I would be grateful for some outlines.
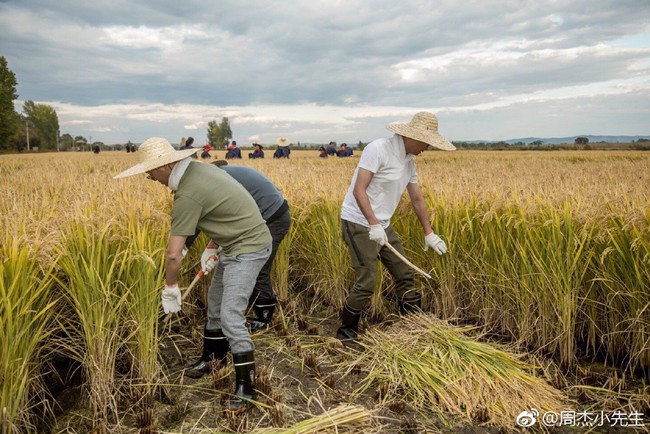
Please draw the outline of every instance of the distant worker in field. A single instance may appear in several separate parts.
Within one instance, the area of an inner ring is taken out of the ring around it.
[[[427,112],[420,112],[415,115],[409,123],[391,123],[386,128],[395,133],[392,138],[382,138],[369,143],[362,154],[343,203],[341,213],[343,237],[348,246],[356,276],[356,280],[346,300],[341,317],[342,323],[335,336],[345,343],[356,344],[359,321],[363,310],[373,294],[375,286],[377,259],[386,267],[395,282],[397,300],[400,314],[421,310],[421,293],[415,288],[413,271],[384,244],[389,243],[404,256],[404,250],[399,239],[389,223],[405,189],[407,190],[413,207],[423,229],[425,251],[430,248],[440,255],[447,253],[446,243],[432,230],[425,201],[418,183],[414,158],[430,146],[445,150],[455,150],[454,146],[438,133],[438,122],[436,116]]]
[[[212,157],[210,153],[210,152],[212,149],[211,145],[209,143],[205,145],[204,144],[203,150],[201,154],[201,159],[211,159]]]
[[[227,408],[233,411],[244,409],[254,397],[255,368],[254,345],[246,325],[245,313],[259,272],[271,254],[272,238],[254,200],[244,187],[224,171],[212,165],[193,161],[190,157],[194,149],[176,151],[165,138],[149,138],[141,145],[139,155],[140,163],[114,177],[122,178],[146,172],[149,178],[159,182],[175,191],[171,213],[171,228],[166,250],[165,267],[165,282],[161,297],[164,313],[180,312],[182,300],[178,280],[186,239],[200,229],[210,239],[201,258],[201,268],[205,274],[215,269],[207,296],[207,321],[204,327],[204,347],[200,360],[185,371],[189,374],[200,373],[199,369],[206,360],[215,360],[226,364],[228,351],[232,351],[236,381],[235,390]]]
[[[328,158],[328,154],[326,148],[323,146],[322,145],[319,149],[319,157],[322,158]]]
[[[326,151],[328,155],[335,155],[337,154],[336,143],[337,142],[331,141],[327,146]]]
[[[348,157],[353,155],[353,153],[352,149],[348,147],[346,143],[342,143],[344,144],[341,144],[340,149],[336,152],[337,157]]]
[[[290,141],[285,137],[279,137],[276,142],[278,146],[273,156],[275,158],[286,158],[288,159],[291,152],[290,147]]]
[[[233,140],[231,144],[228,147],[228,151],[226,154],[225,158],[228,159],[240,159],[242,158],[241,154],[241,150],[237,147],[237,143]]]
[[[249,158],[255,159],[264,158],[264,155],[263,146],[257,143],[253,143],[254,149],[253,153],[249,153]]]
[[[188,137],[183,144],[183,142],[181,139],[181,145],[179,149],[181,150],[185,150],[194,149],[193,145],[194,141],[193,137]],[[196,152],[190,156],[193,158],[198,160],[198,156]]]

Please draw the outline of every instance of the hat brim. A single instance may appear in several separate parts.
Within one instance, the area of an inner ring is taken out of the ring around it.
[[[154,159],[139,163],[124,171],[114,176],[113,179],[119,179],[128,177],[147,172],[166,165],[179,161],[196,153],[196,149],[187,149],[185,150],[181,150],[166,154]]]
[[[402,123],[392,123],[386,126],[388,130],[403,136],[422,142],[439,149],[450,151],[456,150],[455,146],[441,135],[430,131],[423,131],[413,128],[411,125]]]

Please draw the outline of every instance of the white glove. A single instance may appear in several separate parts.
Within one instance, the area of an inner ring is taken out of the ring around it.
[[[383,246],[387,241],[387,236],[382,226],[380,224],[376,225],[370,225],[369,236],[370,240],[377,242],[379,245]]]
[[[425,236],[425,244],[424,251],[427,251],[429,247],[433,249],[437,254],[442,255],[447,252],[447,247],[445,243],[439,236],[432,232]]]
[[[205,275],[212,270],[213,270],[216,265],[218,261],[218,257],[219,253],[218,248],[206,248],[203,253],[201,259],[201,268]]]
[[[181,310],[181,305],[182,301],[181,292],[178,286],[178,284],[170,285],[165,284],[165,286],[162,292],[162,303],[164,314],[175,313]]]

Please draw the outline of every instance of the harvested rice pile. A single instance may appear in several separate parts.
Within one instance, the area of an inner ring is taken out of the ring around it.
[[[513,430],[518,413],[533,408],[541,412],[546,411],[558,412],[567,409],[568,399],[559,391],[534,374],[539,369],[523,361],[521,357],[495,345],[480,342],[468,335],[469,328],[457,328],[429,314],[422,313],[407,316],[385,329],[374,328],[361,335],[360,342],[365,349],[357,355],[352,364],[342,367],[348,372],[358,369],[367,374],[356,391],[360,393],[376,387],[385,405],[396,400],[405,401],[426,418],[436,416],[443,422],[451,423],[450,417],[458,417],[466,423],[487,425]]]

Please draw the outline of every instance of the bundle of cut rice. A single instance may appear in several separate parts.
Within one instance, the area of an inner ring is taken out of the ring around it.
[[[520,413],[534,408],[541,414],[548,411],[559,412],[567,409],[568,400],[564,395],[541,378],[535,376],[535,372],[541,370],[523,361],[521,357],[497,345],[480,342],[466,334],[472,329],[454,327],[430,314],[420,313],[406,316],[386,329],[374,328],[359,336],[364,348],[345,369],[349,372],[356,368],[367,374],[356,391],[360,393],[372,387],[379,387],[381,397],[385,402],[397,399],[408,403],[426,418],[436,415],[443,421],[450,422],[450,415],[472,425],[477,423],[509,429],[514,428],[516,419]]]

